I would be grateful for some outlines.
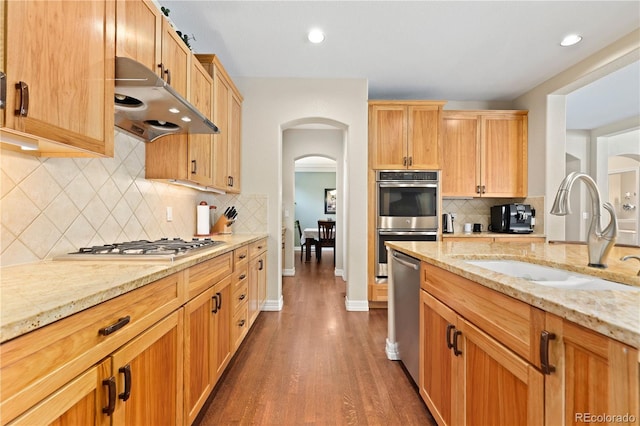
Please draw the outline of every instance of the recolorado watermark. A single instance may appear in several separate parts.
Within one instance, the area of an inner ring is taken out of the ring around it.
[[[633,415],[628,413],[624,414],[597,414],[586,412],[582,413],[575,413],[575,422],[578,423],[633,423],[636,421],[636,417]]]

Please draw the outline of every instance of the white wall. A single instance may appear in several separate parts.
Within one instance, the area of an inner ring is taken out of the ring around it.
[[[242,162],[243,192],[262,193],[268,196],[267,220],[269,236],[268,249],[273,255],[268,256],[267,301],[265,309],[279,310],[285,302],[282,297],[281,256],[281,237],[283,205],[282,183],[283,171],[282,155],[283,151],[282,134],[284,130],[311,119],[316,122],[329,121],[336,124],[341,123],[345,131],[344,177],[345,187],[344,219],[346,239],[344,246],[348,253],[345,269],[348,273],[347,278],[346,305],[349,310],[368,310],[366,264],[367,218],[367,82],[363,79],[294,79],[236,78],[236,83],[244,97],[243,110],[243,130]]]
[[[305,156],[311,155],[328,157],[336,161],[335,185],[338,190],[337,197],[336,213],[335,217],[337,226],[336,239],[336,273],[345,277],[348,273],[343,262],[344,246],[344,232],[342,232],[345,217],[344,206],[345,181],[344,176],[344,138],[345,130],[317,129],[290,129],[284,131],[283,140],[282,171],[282,203],[283,213],[282,217],[283,223],[287,230],[285,237],[285,267],[288,276],[295,274],[293,249],[294,245],[294,222],[295,218],[292,213],[295,209],[295,160]],[[285,217],[284,211],[289,211],[289,217]]]
[[[565,143],[566,136],[565,113],[565,95],[613,71],[640,59],[640,28],[572,67],[551,78],[515,100],[514,106],[519,109],[528,109],[529,139],[528,151],[529,163],[529,196],[543,195],[549,200],[553,200],[559,184],[566,174],[565,165]],[[564,218],[551,215],[545,211],[547,239],[565,239]],[[539,174],[544,168],[544,175]]]

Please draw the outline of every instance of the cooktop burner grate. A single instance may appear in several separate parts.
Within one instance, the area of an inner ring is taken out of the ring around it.
[[[118,258],[136,258],[147,259],[152,257],[161,259],[166,258],[171,259],[189,254],[198,249],[210,248],[224,242],[211,240],[210,238],[200,239],[195,239],[188,241],[178,238],[162,238],[155,241],[142,240],[110,244],[99,246],[86,247],[80,248],[78,252],[70,253],[57,259],[72,259],[89,258],[93,259],[102,258],[107,258],[111,259]]]

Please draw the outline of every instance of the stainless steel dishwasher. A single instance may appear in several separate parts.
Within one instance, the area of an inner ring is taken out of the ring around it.
[[[419,311],[420,289],[420,260],[414,258],[393,250],[392,255],[392,274],[393,282],[394,314],[397,348],[400,359],[416,384],[419,383]]]

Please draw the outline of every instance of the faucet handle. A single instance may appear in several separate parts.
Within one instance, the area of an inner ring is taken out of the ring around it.
[[[624,261],[625,261],[629,259],[635,259],[639,261],[640,263],[640,256],[634,255],[626,255],[619,260]],[[640,270],[639,270],[637,275],[640,276]]]

